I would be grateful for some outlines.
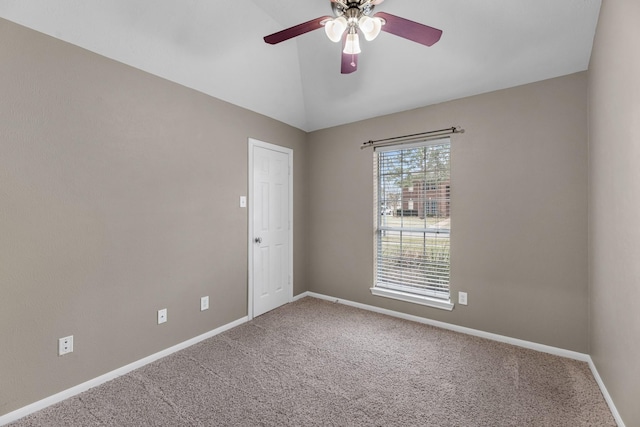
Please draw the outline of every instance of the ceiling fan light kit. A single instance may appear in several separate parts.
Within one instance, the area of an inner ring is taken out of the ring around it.
[[[355,32],[347,34],[346,39],[345,46],[342,53],[353,55],[361,53],[361,50],[359,42],[359,38],[358,33]]]
[[[358,26],[367,41],[371,41],[375,39],[381,31],[382,27],[385,23],[384,19],[377,17],[371,17],[364,15],[358,20]]]
[[[330,0],[334,17],[324,16],[295,26],[264,37],[265,43],[276,44],[323,27],[328,38],[333,42],[337,43],[342,40],[344,44],[342,55],[342,74],[348,74],[357,70],[357,55],[361,53],[359,33],[362,33],[366,41],[372,41],[383,31],[430,47],[440,39],[443,31],[410,20],[386,13],[380,12],[370,16],[375,6],[383,2],[385,0]]]
[[[336,18],[327,20],[324,24],[326,36],[332,41],[336,43],[340,41],[344,32],[347,27],[347,21],[343,16]]]

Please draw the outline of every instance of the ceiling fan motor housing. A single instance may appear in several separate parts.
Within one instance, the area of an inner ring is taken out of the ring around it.
[[[369,15],[374,9],[375,5],[370,2],[370,0],[348,0],[343,2],[337,1],[331,3],[332,9],[336,18],[344,15],[346,19],[353,18],[357,21],[362,15]]]

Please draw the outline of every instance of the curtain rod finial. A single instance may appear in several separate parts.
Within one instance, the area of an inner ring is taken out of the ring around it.
[[[369,147],[374,145],[374,141],[373,140],[369,140],[369,141],[362,143],[361,148],[362,149]]]

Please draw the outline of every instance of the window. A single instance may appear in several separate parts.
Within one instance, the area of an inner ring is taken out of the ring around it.
[[[449,137],[433,141],[377,148],[374,154],[375,187],[376,237],[375,282],[372,294],[448,309],[454,308],[449,299],[450,256],[450,144]],[[382,214],[388,207],[391,214]]]

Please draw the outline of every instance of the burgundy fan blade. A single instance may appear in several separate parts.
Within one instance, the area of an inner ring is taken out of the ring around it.
[[[349,74],[357,71],[358,58],[358,54],[352,54],[344,53],[344,50],[346,43],[347,34],[345,33],[343,37],[342,47],[341,66],[341,74]]]
[[[306,33],[323,27],[322,23],[323,21],[333,19],[328,16],[323,16],[295,26],[286,29],[264,37],[264,41],[269,44],[276,44],[295,37]]]
[[[342,52],[341,70],[341,74],[349,74],[357,71],[358,58],[358,54],[349,54]]]
[[[382,31],[390,33],[413,41],[427,46],[431,46],[439,40],[442,34],[442,30],[431,27],[403,18],[383,12],[380,12],[373,15],[383,19],[387,22],[382,27]]]

